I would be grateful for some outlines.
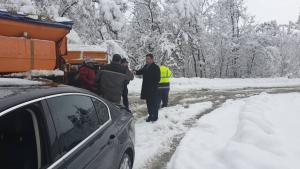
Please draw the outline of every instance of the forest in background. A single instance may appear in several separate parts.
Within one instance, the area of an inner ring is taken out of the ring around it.
[[[42,19],[58,20],[62,18],[68,18],[74,22],[74,29],[79,37],[77,41],[69,41],[69,43],[80,43],[90,45],[105,45],[115,49],[110,50],[110,55],[119,51],[124,57],[128,57],[132,68],[138,68],[143,65],[146,53],[153,53],[158,64],[162,62],[171,67],[176,77],[226,78],[287,77],[300,77],[300,14],[298,20],[282,26],[275,21],[260,23],[255,22],[255,17],[248,14],[246,5],[243,0],[0,0],[0,9],[14,12],[23,13],[29,16],[37,16]],[[123,50],[117,50],[118,46]]]

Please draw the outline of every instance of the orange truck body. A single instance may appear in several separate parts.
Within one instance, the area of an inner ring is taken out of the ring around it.
[[[24,72],[32,70],[53,70],[56,65],[56,57],[55,42],[51,41],[31,39],[20,38],[0,36],[0,73],[20,72]]]
[[[12,15],[4,13],[0,18],[0,73],[25,72],[32,70],[52,70],[56,68],[58,61],[58,57],[62,56],[67,54],[67,42],[66,35],[71,31],[71,26],[64,26],[63,24],[55,22],[48,22],[44,23],[43,21],[27,18],[23,16],[16,15]]]
[[[73,23],[69,22],[56,22],[33,19],[27,17],[23,15],[13,14],[6,12],[0,11],[0,74],[6,74],[23,72],[27,72],[33,70],[54,70],[55,68],[59,68],[67,73],[69,65],[81,65],[84,61],[84,57],[90,57],[98,64],[108,64],[108,54],[102,50],[94,46],[93,50],[88,50],[88,48],[74,48],[68,52],[67,44],[67,40],[66,36],[72,28]],[[64,64],[68,64],[67,69]]]
[[[108,56],[107,52],[101,51],[91,51],[85,50],[81,51],[77,50],[71,51],[69,50],[67,55],[62,57],[64,58],[64,60],[71,65],[79,65],[83,64],[85,56],[86,57],[93,59],[95,64],[101,65],[109,63],[108,62]]]

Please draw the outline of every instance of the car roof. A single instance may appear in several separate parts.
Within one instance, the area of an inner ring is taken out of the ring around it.
[[[14,84],[10,83],[9,86],[7,83],[4,85],[0,83],[0,105],[0,113],[5,110],[16,105],[33,100],[44,97],[58,94],[69,93],[81,93],[90,95],[98,97],[94,94],[86,90],[77,88],[52,82],[41,82],[33,81],[32,83],[22,84]],[[0,79],[0,82],[2,80],[4,79]]]

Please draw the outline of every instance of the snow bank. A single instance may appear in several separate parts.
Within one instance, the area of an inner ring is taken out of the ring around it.
[[[35,81],[23,79],[13,78],[0,78],[0,86],[13,86],[11,85],[15,86],[18,85],[16,86],[23,85],[38,85],[42,83],[42,82]]]
[[[295,94],[279,94],[275,95],[263,94],[245,99],[236,101],[228,101],[220,108],[205,116],[198,121],[196,127],[190,130],[183,139],[168,165],[168,169],[262,169],[295,169],[300,167],[300,135],[299,131],[300,125],[299,121],[300,117],[299,111],[300,109],[300,93]]]
[[[171,80],[171,92],[176,92],[193,90],[210,89],[237,89],[251,87],[278,87],[295,86],[300,85],[300,79],[277,78],[272,78],[250,79],[215,79],[193,78],[174,78],[172,79]],[[140,93],[141,89],[142,81],[143,80],[139,78],[135,78],[134,80],[130,82],[129,86],[129,92],[133,94]]]
[[[207,96],[202,96],[204,97],[194,98],[188,98],[182,99],[178,102],[181,103],[193,102],[198,101],[199,102],[208,98]]]
[[[146,123],[143,118],[136,122],[136,139],[135,150],[136,154],[134,166],[134,169],[139,169],[145,167],[148,161],[149,161],[161,153],[166,152],[169,150],[172,138],[179,134],[181,134],[188,129],[184,124],[186,121],[202,113],[206,110],[212,107],[212,102],[206,102],[204,103],[200,103],[194,104],[189,106],[189,108],[185,108],[180,105],[163,109],[159,113],[159,120],[154,123]]]

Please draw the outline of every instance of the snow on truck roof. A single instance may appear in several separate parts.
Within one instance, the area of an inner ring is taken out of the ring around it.
[[[84,45],[72,44],[68,44],[68,50],[71,51],[80,51],[95,52],[107,52],[107,49],[100,46],[94,45]]]
[[[5,11],[0,11],[0,19],[12,20],[15,21],[28,23],[35,24],[50,26],[50,27],[63,28],[72,29],[73,23],[72,21],[64,21],[58,22],[47,20],[34,19],[22,14],[13,14],[9,12]]]

